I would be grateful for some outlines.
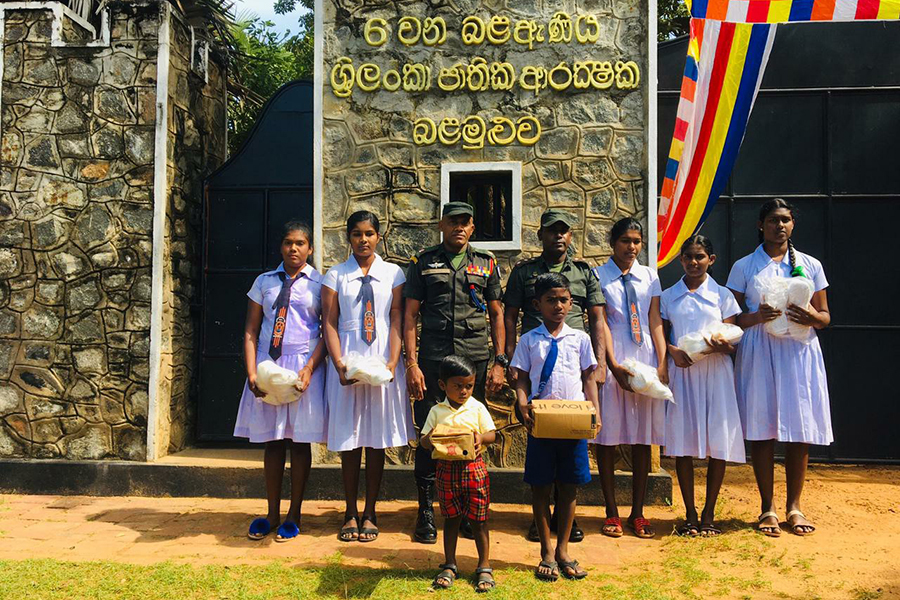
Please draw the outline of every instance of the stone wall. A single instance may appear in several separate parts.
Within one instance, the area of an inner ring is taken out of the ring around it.
[[[171,24],[168,125],[168,201],[165,237],[163,330],[169,333],[162,339],[160,398],[169,400],[159,405],[157,443],[161,455],[176,452],[190,444],[195,424],[197,382],[193,378],[198,358],[199,340],[195,337],[196,307],[200,303],[199,288],[202,248],[202,179],[226,160],[226,72],[218,56],[210,52],[206,78],[191,64],[191,31],[181,20],[173,20]]]
[[[440,168],[442,162],[518,161],[522,163],[522,251],[496,252],[505,279],[514,263],[540,252],[537,231],[541,213],[550,207],[563,209],[575,216],[574,247],[578,256],[598,265],[611,253],[607,239],[611,223],[627,215],[646,220],[647,136],[646,132],[647,10],[646,0],[457,0],[446,3],[365,0],[324,0],[323,191],[323,242],[326,268],[347,257],[343,226],[348,214],[366,208],[383,217],[384,247],[380,250],[388,259],[404,264],[415,251],[438,242],[437,225],[440,201]],[[433,81],[440,67],[467,64],[476,56],[491,62],[509,61],[520,74],[524,65],[556,66],[560,61],[636,61],[643,80],[636,89],[542,91],[538,94],[517,88],[511,91],[445,92],[434,85],[427,91],[416,93],[354,90],[349,98],[336,97],[330,85],[330,71],[343,55],[352,58],[355,66],[371,61],[385,70],[416,62],[431,63]],[[470,14],[487,20],[493,15],[507,15],[514,23],[519,19],[534,19],[546,24],[557,11],[597,16],[602,32],[596,44],[537,44],[531,52],[516,44],[465,46],[460,40],[461,21]],[[514,119],[529,114],[539,119],[543,133],[536,145],[488,146],[474,151],[438,143],[420,146],[412,142],[413,123],[418,117],[463,119],[469,115],[480,115],[486,120],[497,114]],[[396,38],[400,16],[443,17],[449,30],[446,43],[436,47],[401,45]],[[524,461],[524,433],[517,427],[502,434],[492,450],[491,461],[500,466],[521,466]],[[365,23],[374,16],[388,21],[392,37],[381,47],[368,46],[364,37]],[[488,400],[498,425],[509,423],[513,397],[509,390]],[[406,451],[391,458],[399,463],[406,459]]]
[[[153,246],[153,192],[159,4],[110,3],[110,46],[85,47],[86,33],[67,19],[62,26],[64,46],[51,44],[53,13],[49,10],[6,10],[2,42],[5,62],[0,100],[2,139],[0,191],[0,456],[85,459],[118,458],[140,461],[146,458]],[[183,127],[169,134],[170,162],[182,169],[171,185],[167,241],[176,274],[164,297],[177,319],[164,324],[163,333],[172,346],[171,394],[160,397],[166,407],[171,395],[179,418],[183,417],[187,384],[178,381],[193,360],[189,308],[195,289],[186,279],[196,276],[196,267],[174,258],[186,254],[194,256],[201,198],[200,181],[205,171],[221,162],[224,151],[224,116],[202,94],[224,98],[224,84],[220,74],[210,80],[218,91],[207,90],[202,80],[190,82],[170,104],[201,104],[209,113],[197,117],[193,135],[218,132],[203,144],[215,149],[187,159]],[[174,445],[183,445],[184,433],[178,432]]]

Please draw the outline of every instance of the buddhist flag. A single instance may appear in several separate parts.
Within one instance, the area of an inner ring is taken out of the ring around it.
[[[682,243],[699,229],[713,208],[729,177],[737,157],[752,107],[755,101],[775,35],[775,25],[734,23],[696,19],[691,20],[691,33],[674,133],[667,162],[659,207],[658,226],[659,241],[658,266],[664,266],[678,255]]]
[[[693,0],[689,7],[693,18],[739,23],[776,23],[822,21],[896,20],[900,18],[900,0]]]
[[[658,218],[658,266],[664,266],[676,257],[684,240],[698,231],[712,210],[732,171],[768,60],[778,23],[877,20],[900,20],[900,0],[685,0],[692,15],[689,46],[674,133],[663,181]]]

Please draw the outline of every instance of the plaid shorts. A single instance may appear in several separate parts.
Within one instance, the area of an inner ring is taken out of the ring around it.
[[[467,517],[470,521],[483,522],[487,520],[490,501],[489,475],[483,459],[479,456],[475,461],[453,461],[437,460],[436,473],[436,487],[442,516],[448,518]]]

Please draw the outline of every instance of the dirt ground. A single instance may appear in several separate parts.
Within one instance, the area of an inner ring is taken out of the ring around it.
[[[758,499],[750,466],[729,467],[717,512],[725,534],[718,540],[687,540],[669,535],[684,513],[678,489],[673,507],[650,507],[646,511],[658,533],[654,540],[640,540],[628,534],[616,541],[599,535],[601,508],[579,507],[579,521],[588,534],[584,542],[572,547],[573,555],[593,573],[659,573],[663,577],[682,568],[686,560],[698,557],[712,576],[706,576],[708,595],[730,598],[900,598],[900,469],[813,465],[804,491],[804,510],[819,528],[814,536],[800,538],[785,531],[780,539],[767,539],[749,530],[758,512]],[[441,547],[413,544],[409,534],[415,518],[415,504],[408,502],[387,502],[379,505],[381,536],[374,544],[343,544],[335,538],[343,514],[342,502],[306,502],[301,537],[280,545],[270,538],[262,542],[248,541],[245,531],[252,517],[264,514],[264,502],[245,500],[0,495],[0,559],[49,558],[70,561],[104,560],[144,564],[172,561],[196,564],[265,564],[276,560],[299,566],[322,565],[340,553],[342,564],[371,568],[430,569],[442,562]],[[492,557],[495,568],[532,569],[537,560],[538,546],[523,539],[530,517],[528,506],[493,505],[492,510]],[[464,539],[460,545],[460,568],[467,570],[474,568],[475,544]],[[784,472],[777,467],[777,504],[784,504]],[[704,481],[698,468],[697,495],[702,495]]]

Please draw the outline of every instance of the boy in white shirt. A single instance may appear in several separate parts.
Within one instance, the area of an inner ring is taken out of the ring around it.
[[[541,561],[535,572],[537,578],[546,581],[556,581],[560,574],[569,579],[582,579],[588,575],[568,553],[568,543],[575,513],[577,486],[588,483],[591,479],[588,455],[587,440],[549,439],[532,437],[532,399],[562,399],[572,401],[591,401],[599,418],[599,403],[597,386],[592,376],[597,364],[589,335],[566,325],[565,320],[572,302],[568,279],[561,274],[551,272],[539,275],[534,284],[536,308],[541,312],[542,325],[524,334],[516,348],[511,364],[518,372],[516,391],[518,406],[528,433],[524,480],[532,486],[533,510],[541,543]],[[549,527],[551,490],[555,484],[558,491],[556,549],[552,547],[551,532]]]

